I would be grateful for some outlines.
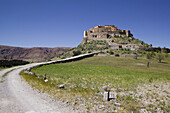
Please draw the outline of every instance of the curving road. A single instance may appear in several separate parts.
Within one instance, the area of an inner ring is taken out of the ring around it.
[[[79,111],[73,111],[73,109],[71,107],[67,106],[63,106],[63,103],[58,101],[54,101],[49,97],[45,94],[38,93],[38,92],[34,90],[26,83],[22,80],[21,79],[19,74],[21,70],[28,68],[30,68],[41,65],[45,65],[55,63],[67,62],[77,60],[79,60],[83,58],[90,57],[96,54],[101,53],[99,52],[92,52],[94,53],[90,53],[76,56],[60,60],[56,61],[45,62],[41,63],[35,63],[22,66],[13,67],[8,69],[0,70],[0,113],[74,113]],[[5,80],[1,80],[3,75],[8,72],[9,72],[5,78]]]
[[[41,94],[34,90],[26,83],[22,80],[21,79],[19,74],[21,70],[34,66],[41,64],[45,64],[43,63],[33,63],[35,64],[30,64],[22,66],[19,66],[7,69],[1,70],[0,71],[0,79],[6,72],[10,71],[5,78],[5,80],[0,82],[0,113],[69,113],[74,112],[71,107],[62,106],[62,103],[57,101],[54,101],[49,97],[45,94]]]

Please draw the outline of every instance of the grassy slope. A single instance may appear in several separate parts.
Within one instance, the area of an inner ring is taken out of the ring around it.
[[[7,68],[5,67],[0,67],[0,70]]]
[[[150,68],[146,67],[147,60],[143,58],[136,60],[132,58],[109,57],[92,57],[79,61],[61,64],[53,64],[40,67],[32,69],[32,71],[41,76],[43,76],[46,72],[46,74],[51,77],[48,79],[54,80],[56,80],[52,82],[58,84],[66,83],[66,86],[67,90],[57,90],[56,86],[51,84],[51,81],[48,86],[41,80],[36,79],[36,83],[33,82],[33,78],[28,76],[25,76],[25,78],[28,82],[30,80],[32,83],[32,86],[37,88],[40,90],[44,91],[46,90],[50,94],[58,97],[70,102],[72,100],[79,95],[79,97],[84,97],[86,101],[87,100],[91,98],[95,97],[95,95],[102,91],[102,87],[108,85],[112,88],[116,89],[118,92],[119,88],[122,88],[128,90],[132,90],[140,84],[148,83],[152,82],[169,81],[170,79],[170,67],[169,60],[166,61],[169,63],[159,63],[158,64],[156,60],[151,60]],[[96,101],[101,101],[102,97],[101,97]],[[65,95],[65,98],[63,98],[63,95]],[[135,105],[137,104],[132,103]]]
[[[123,58],[109,57],[91,57],[93,58],[88,58],[80,61],[63,64],[54,64],[46,66],[43,66],[39,68],[34,68],[32,71],[39,75],[43,76],[45,73],[51,77],[52,78],[57,78],[59,84],[65,83],[67,82],[68,87],[73,90],[82,90],[87,89],[94,92],[100,90],[103,86],[108,85],[112,86],[110,87],[132,88],[137,85],[141,83],[146,83],[152,80],[156,81],[156,80],[160,81],[161,80],[170,80],[170,77],[168,73],[170,73],[170,64],[157,63],[157,61],[152,60],[151,63],[152,61],[150,68],[147,68],[146,65],[147,61],[143,60],[145,59],[136,60],[132,58],[126,58],[128,59]]]

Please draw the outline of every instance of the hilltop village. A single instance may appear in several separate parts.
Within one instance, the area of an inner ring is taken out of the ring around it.
[[[169,48],[152,47],[152,44],[148,44],[134,37],[130,30],[125,30],[119,29],[114,25],[107,25],[103,26],[99,25],[92,28],[91,27],[88,31],[84,31],[84,34],[83,39],[80,45],[65,52],[58,56],[57,57],[61,58],[65,58],[78,55],[81,54],[89,53],[97,51],[101,51],[102,55],[123,56],[132,56],[135,54],[141,54],[141,51],[148,51],[168,53],[170,52]]]
[[[103,41],[105,40],[108,44],[108,48],[113,49],[119,49],[121,48],[133,50],[138,50],[138,49],[143,47],[142,42],[140,43],[138,43],[134,41],[136,39],[133,36],[133,34],[131,34],[130,30],[123,30],[119,29],[113,25],[107,25],[103,26],[99,25],[95,27],[90,29],[89,31],[84,31],[84,35],[83,40],[81,44],[83,45],[85,43],[95,40],[103,40]]]

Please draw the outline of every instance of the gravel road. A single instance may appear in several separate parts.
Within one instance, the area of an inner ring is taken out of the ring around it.
[[[52,100],[52,99],[45,94],[39,93],[38,91],[34,90],[25,82],[20,78],[19,72],[24,69],[29,67],[37,65],[42,63],[35,63],[33,64],[29,64],[24,66],[20,66],[14,67],[8,69],[0,70],[0,78],[2,78],[2,75],[11,70],[13,70],[12,71],[8,73],[3,82],[1,80],[0,85],[0,113],[69,113],[67,112],[72,113],[77,111],[73,111],[71,107],[67,106],[64,106],[62,102]]]

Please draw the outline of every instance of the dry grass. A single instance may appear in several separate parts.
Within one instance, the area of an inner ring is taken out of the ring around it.
[[[61,99],[62,101],[72,105],[76,109],[80,109],[80,107],[83,111],[90,112],[97,112],[108,111],[112,112],[113,110],[130,112],[131,111],[137,112],[141,107],[140,103],[134,99],[137,98],[130,95],[123,95],[133,90],[135,92],[137,87],[141,85],[146,84],[162,82],[169,82],[170,78],[170,65],[168,59],[166,63],[157,63],[157,60],[150,60],[151,64],[149,69],[146,66],[147,60],[143,58],[136,60],[132,58],[108,57],[92,57],[88,58],[79,61],[61,64],[53,64],[40,67],[31,69],[33,71],[41,77],[45,74],[49,75],[48,76],[49,82],[45,83],[42,78],[35,78],[36,77],[22,73],[24,79],[33,87],[41,91],[50,94],[54,98]],[[117,98],[117,102],[121,103],[121,107],[117,107],[114,105],[114,101],[106,102],[103,101],[103,97],[102,92],[103,92],[102,87],[107,85],[110,86],[114,92],[118,93]],[[57,87],[61,84],[65,84],[66,89],[62,90]]]

